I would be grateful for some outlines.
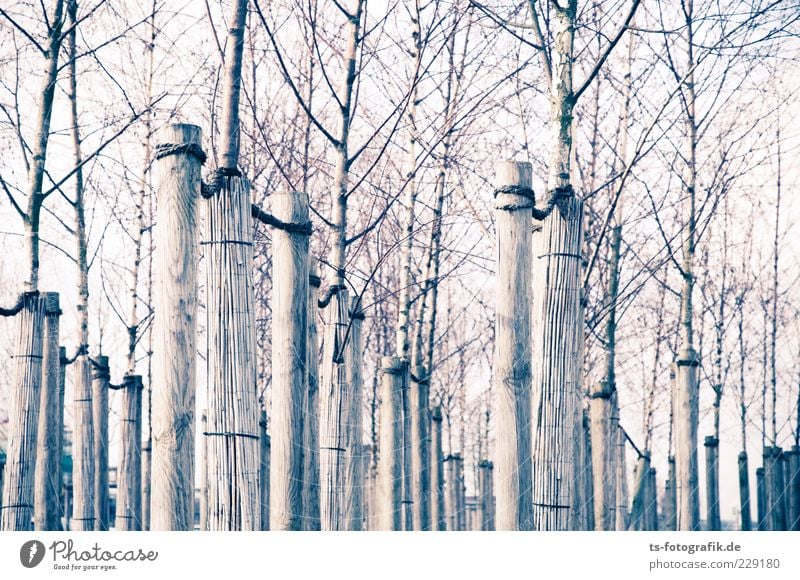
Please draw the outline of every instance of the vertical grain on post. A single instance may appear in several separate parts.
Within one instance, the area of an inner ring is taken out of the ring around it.
[[[208,421],[209,529],[213,531],[260,531],[259,443],[258,424],[260,411],[256,381],[255,324],[253,278],[253,230],[249,181],[241,176],[223,176],[219,182],[221,187],[204,201],[206,216],[202,246],[205,259],[207,352]]]
[[[156,160],[156,175],[157,220],[155,229],[156,247],[154,266],[157,280],[155,294],[154,343],[160,346],[153,355],[153,383],[159,387],[153,389],[150,529],[164,531],[193,529],[194,519],[194,420],[196,387],[195,346],[197,279],[196,239],[197,235],[196,203],[200,190],[200,160],[188,153],[175,153]],[[162,143],[201,145],[201,132],[199,126],[176,124],[165,127],[160,137]]]
[[[615,525],[614,516],[616,483],[613,465],[616,451],[611,443],[612,435],[611,405],[612,387],[604,381],[594,386],[590,394],[590,403],[591,439],[592,443],[591,452],[591,461],[593,477],[594,516],[595,530],[600,531],[606,531],[613,530]]]
[[[752,523],[750,493],[750,483],[748,465],[748,456],[746,451],[741,451],[738,456],[738,468],[740,511],[740,529],[743,531],[752,531]]]
[[[199,435],[199,454],[197,469],[198,473],[199,493],[199,531],[208,531],[208,462],[207,455],[208,439],[202,434],[208,431],[207,410],[204,409],[201,413]]]
[[[721,528],[720,509],[718,493],[719,488],[718,475],[718,454],[719,440],[712,436],[707,436],[704,441],[706,464],[706,500],[707,514],[706,516],[708,529],[714,531],[719,531]]]
[[[59,321],[61,313],[58,293],[49,292],[45,294],[46,305],[43,350],[43,375],[40,394],[34,492],[34,529],[46,531],[61,531],[61,491],[62,481],[61,458],[61,436],[60,432],[63,400],[60,391],[60,376],[61,366],[59,340]]]
[[[432,410],[431,415],[432,422],[430,454],[431,472],[431,490],[432,494],[431,509],[431,519],[433,531],[446,531],[444,484],[444,460],[442,448],[442,417],[441,408],[437,406]]]
[[[320,531],[319,475],[320,471],[319,462],[319,355],[317,325],[317,296],[321,282],[316,261],[309,259],[309,281],[307,347],[307,381],[304,402],[304,446],[303,495],[302,502],[304,514],[303,521],[303,530]]]
[[[143,384],[141,375],[126,374],[124,378],[121,392],[120,441],[120,449],[117,479],[118,483],[116,504],[115,529],[119,531],[140,531],[142,527],[141,500],[141,457],[142,435],[142,400]]]
[[[377,530],[386,531],[396,531],[401,529],[402,461],[401,463],[402,427],[401,406],[403,361],[396,357],[382,357],[381,362],[380,405],[380,434],[377,471],[376,501],[374,518]]]
[[[309,279],[308,262],[309,236],[299,233],[291,233],[275,228],[273,232],[272,346],[272,389],[270,495],[270,529],[274,531],[300,530],[303,516],[302,495],[304,457],[303,402],[307,379],[307,348]],[[302,191],[272,194],[272,209],[276,218],[286,223],[303,224],[308,221],[308,197]]]
[[[789,506],[789,518],[787,524],[788,529],[792,531],[800,531],[800,448],[795,444],[788,453],[788,470],[789,476],[788,480]]]
[[[532,199],[514,192],[512,188],[524,188],[530,191],[532,175],[531,163],[501,162],[496,166],[495,193],[497,249],[496,333],[493,402],[493,411],[497,432],[497,446],[495,462],[497,506],[496,523],[498,530],[532,530],[531,432],[530,421],[532,376],[531,371],[531,297]]]
[[[270,466],[271,450],[270,437],[267,430],[267,420],[266,411],[262,409],[261,413],[260,428],[260,497],[261,519],[261,531],[270,531]]]
[[[15,353],[15,370],[9,410],[8,440],[2,502],[3,509],[0,513],[0,531],[29,531],[33,529],[34,503],[35,454],[36,450],[42,369],[43,339],[46,308],[46,297],[37,293],[25,293],[22,311],[17,314],[17,343]]]
[[[410,443],[411,455],[411,473],[413,525],[414,530],[430,531],[431,527],[430,504],[431,500],[430,473],[429,428],[430,420],[429,407],[429,380],[423,366],[417,366],[411,369],[409,388],[411,417],[411,439]]]
[[[108,357],[100,355],[92,364],[92,409],[95,439],[94,437],[93,448],[95,460],[94,493],[94,531],[107,531],[109,527],[108,454],[108,388],[110,377],[110,373]]]
[[[346,429],[347,469],[350,486],[346,489],[345,516],[347,529],[351,531],[360,531],[364,529],[364,469],[362,436],[363,424],[363,352],[362,328],[364,314],[360,307],[360,297],[353,297],[350,306],[351,327],[350,331],[351,335],[349,346],[346,351],[346,365],[348,373],[348,383],[351,389],[350,407],[345,421]]]

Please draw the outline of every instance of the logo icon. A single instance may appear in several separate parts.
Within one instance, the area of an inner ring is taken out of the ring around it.
[[[37,540],[30,540],[23,544],[20,550],[20,560],[23,566],[27,568],[33,568],[39,565],[44,558],[46,550],[44,544]]]

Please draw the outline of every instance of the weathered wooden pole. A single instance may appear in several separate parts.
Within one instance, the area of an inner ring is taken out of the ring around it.
[[[273,232],[272,349],[272,387],[270,493],[270,529],[276,531],[298,530],[302,528],[302,494],[304,457],[303,401],[306,389],[307,373],[309,274],[309,235],[275,228]],[[272,207],[275,217],[286,224],[306,224],[308,220],[308,198],[304,192],[273,193]]]
[[[704,442],[706,458],[706,480],[707,522],[708,530],[715,531],[719,531],[721,527],[720,507],[718,493],[719,488],[718,475],[718,449],[719,443],[718,439],[713,436],[706,436]]]
[[[42,364],[45,318],[47,307],[46,296],[35,292],[24,294],[22,310],[17,314],[18,338],[14,380],[12,384],[9,414],[8,442],[2,504],[3,508],[0,512],[0,531],[29,531],[33,529],[34,504],[35,458],[39,414],[40,392],[42,380]]]
[[[61,452],[63,420],[63,399],[60,380],[61,370],[59,339],[59,321],[61,313],[58,293],[48,292],[45,296],[46,305],[43,350],[43,374],[40,395],[34,490],[34,529],[42,531],[61,531],[61,493],[62,483]]]
[[[455,464],[455,470],[456,476],[454,493],[455,491],[456,529],[459,531],[467,531],[466,490],[464,476],[464,462],[461,453],[457,453],[452,456]]]
[[[446,531],[458,531],[458,519],[457,515],[458,503],[456,485],[457,487],[457,469],[456,462],[452,454],[444,458],[445,484],[445,489],[444,510],[446,522]]]
[[[201,413],[200,422],[200,437],[198,442],[199,448],[199,455],[197,468],[198,472],[199,492],[198,510],[199,512],[199,523],[198,527],[199,531],[208,531],[208,469],[207,456],[208,438],[201,435],[208,431],[207,422],[207,410],[204,409]]]
[[[617,451],[616,472],[616,498],[615,531],[624,531],[628,529],[630,518],[628,502],[627,464],[625,450],[625,438],[622,432],[622,428],[618,426],[615,437]],[[614,412],[618,417],[618,408],[614,407]]]
[[[92,361],[92,407],[94,430],[95,435],[93,445],[95,461],[94,488],[94,531],[107,531],[109,527],[108,459],[108,388],[110,377],[110,373],[108,357],[100,355],[96,360]]]
[[[496,327],[493,402],[493,414],[497,431],[497,446],[495,459],[496,487],[496,522],[498,531],[532,530],[531,429],[531,316],[532,222],[533,194],[531,189],[532,167],[530,163],[508,161],[497,164],[495,182],[495,205],[497,245]]]
[[[402,359],[403,364],[402,383],[402,445],[402,497],[401,501],[402,513],[402,530],[411,531],[415,530],[413,517],[414,509],[414,496],[412,486],[412,417],[411,389],[410,380],[410,362],[406,359]]]
[[[668,479],[665,487],[664,510],[665,529],[669,531],[675,531],[677,524],[677,504],[675,484],[675,460],[671,455],[668,459]]]
[[[770,500],[769,507],[772,518],[772,525],[771,529],[774,531],[783,531],[787,530],[787,525],[785,503],[786,498],[783,453],[782,449],[778,447],[772,447],[770,453],[770,463],[771,467],[767,473],[767,478],[770,489],[768,496]]]
[[[768,531],[770,522],[769,521],[767,510],[767,488],[765,478],[765,471],[764,467],[758,467],[756,471],[757,501],[757,518],[758,516],[757,527],[758,531]]]
[[[413,529],[420,531],[431,531],[431,496],[429,434],[430,426],[429,395],[429,380],[425,367],[418,365],[411,369],[409,386],[411,435],[410,441],[411,459],[411,477],[413,524]]]
[[[673,432],[675,436],[676,485],[677,501],[677,530],[682,531],[695,531],[700,529],[699,492],[697,445],[698,413],[697,371],[699,364],[699,359],[696,353],[690,346],[680,351],[676,362],[677,370]]]
[[[316,260],[309,260],[309,281],[307,347],[307,382],[304,403],[304,460],[302,505],[304,514],[303,519],[303,530],[320,531],[319,476],[320,471],[319,464],[319,353],[317,323],[318,311],[317,298],[321,282]]]
[[[194,522],[194,456],[195,366],[196,350],[195,341],[197,282],[196,239],[196,204],[201,185],[200,168],[204,155],[200,147],[201,133],[199,126],[175,123],[164,128],[160,136],[162,142],[156,147],[157,205],[155,268],[156,275],[154,333],[154,341],[158,346],[153,356],[152,445],[150,529],[159,531],[192,530]]]
[[[800,448],[795,444],[787,454],[788,458],[788,471],[789,515],[787,526],[789,530],[796,531],[800,531]]]
[[[741,451],[738,456],[739,489],[740,507],[740,523],[742,531],[748,531],[752,530],[752,523],[750,501],[749,477],[748,466],[748,457],[746,451]]]
[[[351,406],[351,390],[348,381],[349,372],[345,363],[346,353],[351,338],[349,330],[349,296],[346,288],[340,288],[335,292],[327,308],[329,318],[325,330],[323,350],[322,380],[320,384],[320,414],[319,418],[320,462],[320,508],[321,530],[326,531],[342,531],[347,529],[345,518],[346,489],[351,483],[347,469],[346,428],[344,421]]]
[[[593,500],[595,530],[606,531],[615,529],[616,487],[615,457],[618,451],[612,443],[616,426],[612,420],[611,401],[613,394],[613,386],[604,381],[594,386],[590,394],[589,404],[591,427],[591,462],[593,485]]]
[[[120,451],[118,467],[115,529],[119,531],[138,531],[142,530],[141,511],[141,457],[142,435],[142,399],[143,385],[141,375],[124,375],[121,393],[120,439]]]
[[[650,467],[648,474],[648,492],[647,515],[647,529],[651,531],[658,531],[658,514],[657,485],[657,472],[654,467]]]
[[[364,314],[360,307],[360,297],[353,297],[351,301],[350,314],[351,322],[349,347],[346,352],[346,361],[348,372],[348,381],[351,391],[350,407],[345,420],[346,428],[347,469],[350,485],[346,490],[345,514],[347,529],[351,531],[362,531],[364,527],[364,467],[362,433],[363,425],[363,353],[362,326]]]
[[[396,531],[401,529],[402,459],[402,422],[401,411],[403,360],[396,357],[383,357],[381,361],[380,405],[380,434],[377,473],[376,500],[374,519],[378,531]]]
[[[267,422],[266,411],[261,409],[261,418],[259,423],[260,429],[260,500],[261,530],[266,531],[270,530],[270,476],[271,445],[270,436],[267,430]]]
[[[431,519],[433,530],[438,531],[446,531],[445,497],[444,482],[444,460],[442,448],[442,417],[441,408],[437,406],[432,410],[431,415],[432,422],[430,451],[431,455],[431,489],[432,493],[431,510]]]
[[[640,455],[637,462],[634,473],[634,493],[629,526],[629,530],[641,531],[647,529],[647,516],[646,514],[648,498],[650,459],[648,455]]]
[[[479,476],[480,492],[479,496],[480,506],[480,525],[479,529],[482,531],[494,531],[494,502],[493,479],[493,466],[492,462],[484,459],[479,463]]]

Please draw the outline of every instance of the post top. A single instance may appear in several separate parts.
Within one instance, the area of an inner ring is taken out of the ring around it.
[[[499,189],[510,186],[518,186],[527,188],[531,188],[532,182],[532,166],[530,162],[508,160],[497,163],[495,169],[495,188]]]

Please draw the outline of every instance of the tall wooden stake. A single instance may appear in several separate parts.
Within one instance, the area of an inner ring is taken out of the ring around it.
[[[494,516],[494,501],[493,478],[493,462],[486,460],[482,460],[479,465],[480,471],[480,510],[481,514],[480,525],[480,530],[485,531],[494,531],[495,527]]]
[[[719,531],[721,528],[721,524],[719,500],[718,494],[719,486],[717,479],[718,469],[718,450],[719,440],[712,436],[706,436],[704,442],[706,457],[706,478],[707,522],[708,529],[714,531]]]
[[[153,385],[152,430],[152,464],[150,528],[158,531],[191,530],[194,523],[194,458],[195,366],[196,350],[195,341],[197,284],[196,265],[196,203],[200,188],[200,168],[202,156],[198,154],[201,141],[200,127],[176,123],[162,129],[161,142],[156,151],[157,207],[155,268],[157,279],[155,298],[154,342],[159,346],[154,354]]]
[[[208,439],[202,436],[199,440],[199,459],[197,468],[198,472],[199,488],[199,527],[199,531],[208,531],[208,463],[207,459],[208,453]],[[200,434],[204,433],[208,431],[207,420],[207,410],[202,411],[200,421]]]
[[[402,420],[401,411],[403,360],[396,357],[383,357],[381,361],[380,405],[380,436],[377,472],[376,500],[374,519],[378,531],[397,531],[401,529],[402,459]]]
[[[61,453],[63,421],[63,399],[60,382],[61,368],[59,340],[59,321],[61,313],[58,293],[49,292],[45,294],[46,307],[43,352],[43,376],[40,396],[34,492],[34,529],[46,531],[61,531],[61,496],[62,480]]]
[[[410,441],[411,457],[411,476],[413,524],[413,530],[429,531],[431,527],[431,499],[429,434],[430,424],[429,399],[429,380],[424,366],[417,366],[412,368],[409,378],[410,411],[411,435]]]
[[[432,411],[431,416],[432,420],[431,441],[431,489],[432,493],[431,510],[431,519],[434,531],[446,531],[446,522],[444,486],[444,460],[442,448],[442,417],[441,408],[437,406]]]
[[[795,444],[788,453],[788,471],[789,475],[788,479],[789,509],[789,516],[787,524],[788,529],[794,531],[800,531],[800,448]]]
[[[23,308],[17,315],[18,323],[18,342],[16,346],[16,364],[9,411],[8,442],[0,524],[0,531],[29,531],[33,529],[34,504],[35,458],[42,372],[43,337],[47,297],[33,292],[25,294]]]
[[[739,487],[740,507],[740,523],[742,531],[748,531],[752,530],[752,520],[751,516],[749,480],[748,463],[747,451],[741,451],[738,456]]]
[[[767,496],[765,476],[765,470],[762,466],[756,469],[757,506],[757,515],[758,519],[757,526],[758,531],[765,531],[769,530],[769,520],[767,512]]]
[[[120,441],[120,452],[118,466],[115,529],[121,531],[138,531],[142,530],[141,492],[142,402],[143,384],[141,375],[124,375],[121,394]]]
[[[94,531],[107,531],[109,527],[108,459],[108,387],[110,376],[108,357],[100,355],[93,363],[92,382],[92,408],[95,438],[93,444],[95,460],[94,495]]]
[[[260,428],[260,502],[261,524],[261,531],[268,531],[270,528],[270,472],[271,446],[270,437],[267,430],[267,422],[266,411],[262,409],[261,413]]]
[[[674,457],[670,456],[668,459],[668,479],[665,488],[664,508],[665,516],[665,529],[669,531],[675,531],[677,524],[677,496],[675,486],[675,478],[676,478]]]
[[[497,504],[496,522],[498,531],[532,530],[531,432],[530,428],[531,396],[531,316],[532,218],[533,196],[531,188],[532,167],[529,162],[501,162],[496,166],[495,193],[497,248],[496,335],[493,401],[493,411],[497,432],[497,446],[495,459]]]
[[[307,347],[307,382],[304,403],[304,446],[303,495],[302,499],[303,513],[303,530],[320,530],[319,478],[320,471],[319,460],[319,356],[317,322],[318,312],[317,297],[321,281],[316,260],[309,260],[309,281]]]
[[[364,314],[360,307],[359,297],[353,297],[350,308],[351,326],[351,339],[346,354],[346,365],[349,372],[348,380],[351,390],[350,407],[345,421],[346,429],[347,469],[350,485],[346,490],[346,528],[351,531],[360,531],[364,529],[364,466],[362,437],[363,423],[363,355],[362,326]]]
[[[697,445],[698,414],[697,371],[699,360],[694,350],[690,347],[680,351],[677,363],[676,400],[674,415],[676,478],[677,508],[677,530],[682,531],[694,531],[700,529],[699,492]]]
[[[300,530],[303,516],[302,493],[304,458],[303,402],[307,378],[307,344],[309,287],[308,254],[309,236],[273,229],[273,260],[272,391],[270,493],[270,529],[275,531]],[[272,206],[275,217],[285,223],[303,224],[308,221],[308,196],[301,192],[272,194]]]

